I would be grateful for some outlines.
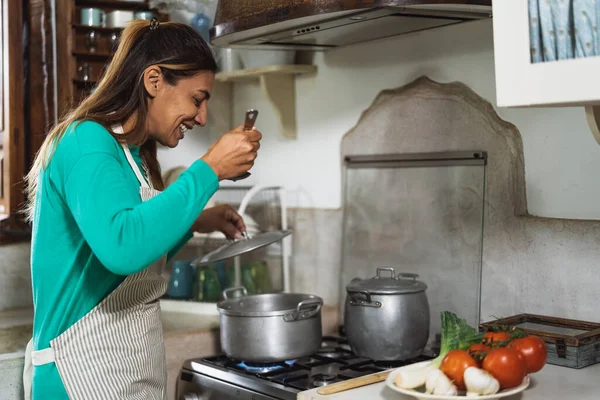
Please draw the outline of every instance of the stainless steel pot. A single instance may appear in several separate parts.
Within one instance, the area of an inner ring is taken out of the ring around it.
[[[226,300],[217,304],[220,317],[221,346],[227,356],[237,360],[251,362],[272,362],[292,360],[313,354],[319,349],[322,338],[321,309],[324,300],[314,295],[285,293],[254,295],[248,296],[245,288],[238,287],[224,290],[223,294]],[[243,297],[229,298],[232,294],[242,291]]]
[[[427,288],[426,284],[418,280],[418,275],[405,273],[395,274],[394,268],[377,268],[377,274],[374,278],[363,280],[355,278],[346,288],[347,294],[344,319],[347,338],[352,349],[357,355],[379,361],[387,361],[408,359],[418,356],[425,348],[429,334],[430,318],[429,305],[425,292]],[[381,276],[386,271],[391,272],[389,277]]]

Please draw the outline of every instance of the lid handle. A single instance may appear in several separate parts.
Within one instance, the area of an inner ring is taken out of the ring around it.
[[[237,287],[228,288],[224,290],[223,291],[222,293],[225,300],[227,300],[233,297],[234,296],[230,297],[229,295],[233,295],[237,292],[241,292],[242,293],[241,297],[246,296],[248,295],[247,290],[245,287],[241,286],[237,286]]]
[[[414,273],[400,273],[397,275],[397,279],[412,279],[415,283],[419,277],[419,275]]]
[[[377,274],[376,279],[381,278],[381,272],[383,271],[387,271],[391,273],[391,276],[389,276],[393,279],[397,279],[395,277],[395,272],[394,268],[390,267],[378,267],[377,270]]]

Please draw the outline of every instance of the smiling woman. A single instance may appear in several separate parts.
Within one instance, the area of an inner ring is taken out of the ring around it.
[[[208,46],[191,27],[174,23],[160,24],[154,21],[133,21],[123,32],[119,47],[96,91],[69,114],[48,134],[27,178],[29,201],[27,212],[33,226],[31,263],[35,315],[31,351],[33,398],[72,399],[114,399],[165,398],[166,372],[158,300],[165,292],[167,284],[161,274],[164,264],[192,235],[192,230],[220,231],[230,238],[240,237],[245,228],[242,218],[229,206],[204,209],[221,180],[239,176],[251,168],[257,155],[261,134],[256,130],[245,131],[242,126],[226,134],[164,190],[156,154],[157,143],[171,147],[177,146],[191,127],[206,124],[206,108],[212,89],[216,65]]]

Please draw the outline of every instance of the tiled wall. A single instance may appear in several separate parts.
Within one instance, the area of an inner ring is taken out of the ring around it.
[[[0,311],[6,309],[27,307],[32,305],[31,277],[30,266],[30,243],[15,244],[0,246]]]

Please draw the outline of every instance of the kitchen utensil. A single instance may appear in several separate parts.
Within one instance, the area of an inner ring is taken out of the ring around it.
[[[119,10],[115,10],[106,14],[106,26],[109,27],[122,27],[122,28],[126,27],[127,23],[134,19],[134,15],[133,11]]]
[[[324,300],[314,295],[289,293],[266,294],[247,296],[246,288],[240,287],[225,289],[223,295],[226,300],[218,303],[217,307],[220,314],[220,329],[221,345],[225,354],[233,359],[248,362],[257,362],[261,363],[293,360],[313,354],[317,351],[321,343],[322,336],[321,309]],[[234,299],[229,297],[241,291],[242,296]]]
[[[253,109],[251,109],[246,112],[246,115],[244,125],[244,130],[250,130],[253,128],[258,115],[258,111]],[[249,171],[237,177],[229,179],[235,182],[235,181],[242,180],[247,178],[252,175]]]
[[[90,77],[91,69],[88,63],[84,62],[84,63],[79,66],[78,66],[77,70],[79,79],[86,82],[90,80]]]
[[[374,278],[363,280],[356,278],[346,287],[347,295],[345,306],[345,327],[348,341],[353,351],[359,356],[379,361],[388,361],[408,359],[420,355],[426,346],[429,333],[430,317],[429,306],[425,291],[427,287],[425,283],[418,281],[418,275],[414,274],[402,273],[396,276],[394,268],[377,268],[377,273]],[[382,275],[386,272],[390,272],[389,278]]]
[[[262,66],[281,65],[288,65],[296,63],[295,62],[296,51],[284,50],[265,50],[245,49],[240,51],[243,64],[245,69],[264,67]]]
[[[417,390],[401,388],[395,385],[394,381],[399,372],[412,369],[423,368],[432,361],[425,361],[423,362],[407,365],[391,371],[386,380],[386,384],[390,389],[405,395],[411,396],[420,400],[450,400],[469,399],[473,397],[466,397],[464,391],[457,396],[437,395],[424,393],[424,387]],[[519,386],[509,389],[504,390],[492,395],[483,395],[474,397],[479,400],[487,400],[498,399],[515,395],[524,391],[530,385],[530,379],[527,375]]]
[[[287,230],[283,231],[277,231],[260,233],[252,237],[248,236],[248,235],[243,239],[238,240],[220,247],[217,249],[194,261],[192,265],[198,266],[205,265],[232,258],[249,252],[266,246],[281,240],[291,234],[291,230]]]
[[[134,19],[137,20],[146,20],[150,21],[154,16],[154,14],[150,11],[138,11],[134,13]]]
[[[96,26],[101,27],[104,23],[106,14],[101,9],[95,8],[82,8],[80,11],[80,24],[88,26]]]
[[[168,284],[167,293],[168,296],[173,298],[190,299],[193,297],[193,267],[191,266],[189,261],[184,261],[178,260],[173,263],[172,273]]]
[[[241,59],[237,49],[225,48],[221,48],[219,51],[219,68],[221,72],[230,72],[241,69]]]
[[[99,34],[95,31],[94,30],[90,30],[85,34],[84,39],[84,44],[87,49],[90,53],[94,53],[96,50],[98,39]]]
[[[392,371],[385,371],[348,380],[332,384],[318,389],[317,393],[321,395],[329,395],[356,388],[380,382],[385,380]]]
[[[109,41],[110,47],[112,52],[116,52],[116,50],[117,50],[120,38],[118,33],[116,32],[112,32],[109,37]]]

